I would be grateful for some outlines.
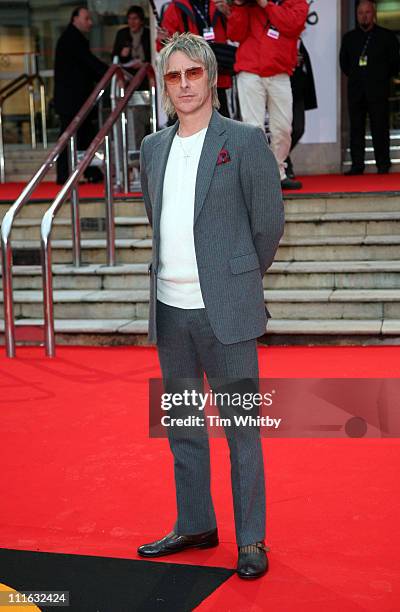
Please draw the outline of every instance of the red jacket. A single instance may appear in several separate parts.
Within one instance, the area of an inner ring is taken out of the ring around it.
[[[245,5],[232,7],[232,13],[228,21],[227,35],[230,40],[240,42],[236,57],[235,68],[236,72],[244,71],[253,73],[263,77],[268,77],[283,73],[291,75],[297,62],[297,40],[304,28],[308,12],[308,5],[307,0],[284,0],[283,4],[273,4],[270,0],[265,8],[261,8],[258,4]],[[267,35],[271,25],[279,34],[279,38],[273,38]]]
[[[195,34],[199,34],[199,32],[194,14],[189,0],[173,0],[166,10],[163,16],[161,25],[172,35],[176,32],[182,33],[186,31],[182,16],[182,12],[186,13],[189,31]],[[210,0],[209,9],[210,22],[214,24],[215,42],[221,43],[225,43],[227,39],[226,32],[225,19],[222,14],[218,11],[213,0]],[[231,88],[231,76],[224,74],[219,74],[218,79],[217,86],[223,88]],[[157,48],[158,52],[162,48],[162,44],[157,41]]]

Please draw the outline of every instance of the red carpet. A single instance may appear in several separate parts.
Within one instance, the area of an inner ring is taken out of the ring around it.
[[[400,173],[394,173],[386,175],[367,174],[359,176],[346,177],[342,175],[323,175],[299,177],[304,187],[300,190],[284,192],[290,195],[348,193],[389,192],[400,191]],[[32,197],[33,200],[53,200],[58,192],[60,187],[54,183],[46,182],[38,186]],[[0,185],[0,201],[14,201],[22,191],[25,183],[6,183]],[[83,184],[79,187],[80,197],[84,199],[104,198],[104,185]],[[115,197],[140,197],[140,193],[135,192],[128,194],[115,194]]]
[[[400,173],[393,173],[388,175],[366,174],[359,176],[344,176],[340,174],[309,176],[299,177],[303,184],[303,188],[298,191],[289,191],[284,193],[303,194],[308,194],[357,193],[380,192],[387,192],[400,191]]]
[[[17,361],[0,356],[2,501],[1,506],[0,547],[5,548],[135,558],[136,545],[153,539],[170,530],[175,514],[172,466],[167,440],[147,439],[147,379],[160,375],[155,350],[147,347],[89,348],[59,347],[56,360],[45,359],[41,348],[20,348]],[[233,576],[197,608],[204,611],[335,612],[371,611],[390,612],[400,609],[399,440],[379,439],[306,440],[264,439],[268,500],[268,543],[271,547],[269,574],[262,580],[248,584]],[[260,348],[260,366],[262,377],[400,377],[400,347],[279,348]],[[164,561],[234,568],[236,556],[226,440],[211,439],[214,497],[222,542],[216,549],[186,553]]]
[[[61,188],[61,186],[53,182],[42,182],[34,192],[31,197],[32,201],[54,200]],[[26,183],[20,182],[11,182],[9,183],[0,184],[0,201],[15,201],[22,191]],[[104,184],[83,184],[79,186],[79,197],[82,199],[91,199],[104,198]],[[114,197],[137,197],[142,195],[137,192],[124,194],[117,193]]]

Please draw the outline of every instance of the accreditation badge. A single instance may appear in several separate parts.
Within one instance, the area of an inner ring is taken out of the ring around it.
[[[203,28],[203,38],[207,41],[213,41],[215,40],[215,36],[214,29],[213,27]]]
[[[362,67],[366,67],[368,63],[368,59],[366,55],[361,55],[359,59],[359,66]]]
[[[276,28],[272,26],[270,26],[266,33],[268,37],[269,37],[276,40],[279,39],[280,35],[279,31]]]

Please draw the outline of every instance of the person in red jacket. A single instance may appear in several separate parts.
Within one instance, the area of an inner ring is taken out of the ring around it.
[[[279,166],[282,188],[291,189],[301,188],[301,182],[287,178],[285,162],[290,150],[292,123],[292,95],[290,79],[297,62],[297,40],[304,28],[308,12],[308,0],[258,0],[250,3],[245,0],[235,0],[228,19],[227,34],[229,39],[240,43],[236,56],[235,71],[239,73],[237,79],[239,99],[243,121],[264,128],[266,107],[269,115],[269,124],[271,135],[271,147]]]
[[[164,39],[171,36],[175,33],[190,32],[201,36],[209,42],[226,43],[227,39],[226,32],[226,17],[224,12],[228,12],[226,3],[222,1],[222,10],[218,8],[214,0],[173,0],[164,12],[157,42],[157,48],[158,52],[162,48]],[[230,88],[232,84],[231,75],[218,68],[218,79],[217,84],[218,96],[220,104],[219,112],[223,115],[229,117],[229,113],[227,101],[226,90]]]

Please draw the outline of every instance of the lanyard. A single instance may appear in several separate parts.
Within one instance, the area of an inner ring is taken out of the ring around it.
[[[365,43],[362,51],[360,55],[360,57],[365,57],[368,46],[372,35],[372,32],[370,32]]]
[[[204,4],[205,14],[202,11],[197,4],[197,3],[193,2],[191,3],[193,8],[199,17],[200,17],[207,28],[210,26],[209,17],[209,0],[206,0]]]
[[[284,2],[284,0],[272,0],[273,3],[278,6]],[[270,21],[268,17],[267,18],[265,28],[267,29],[270,24]],[[277,28],[273,27],[275,26],[269,26],[276,30]]]

